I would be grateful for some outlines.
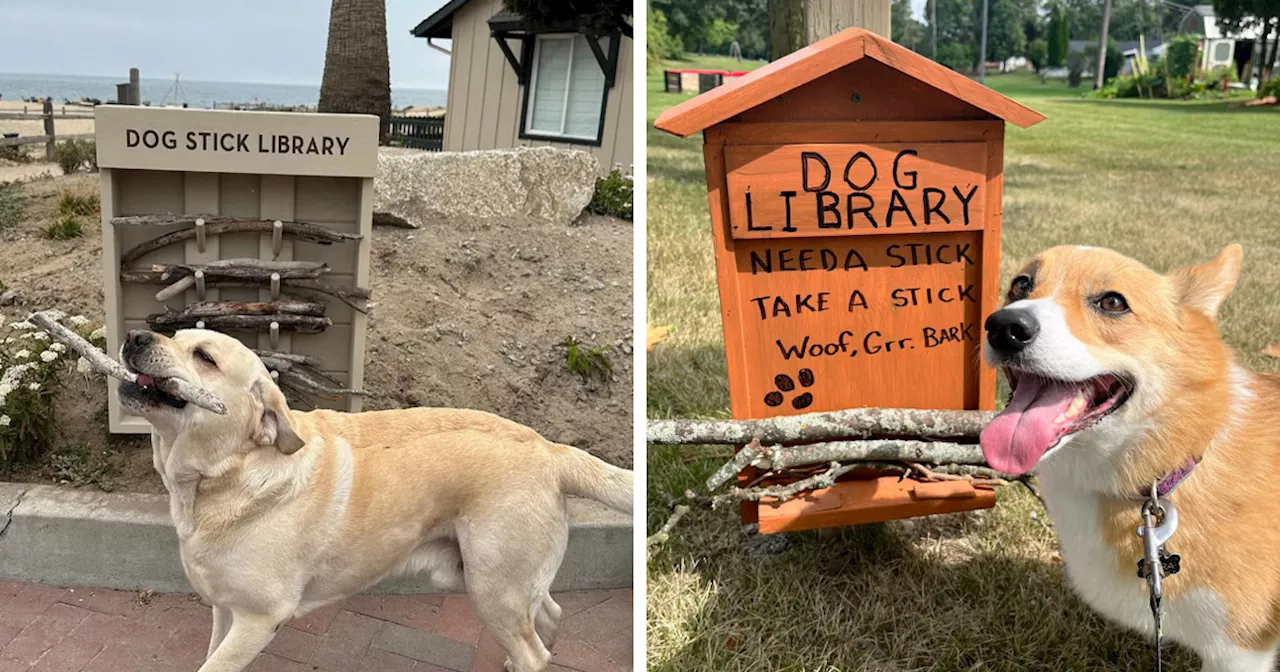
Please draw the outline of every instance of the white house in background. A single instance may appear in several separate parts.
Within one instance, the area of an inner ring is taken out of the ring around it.
[[[631,26],[625,22],[609,32],[601,32],[580,23],[534,28],[521,15],[505,10],[501,0],[451,0],[412,29],[412,35],[426,39],[429,46],[451,54],[443,146],[444,152],[531,146],[551,146],[588,151],[597,158],[604,172],[617,165],[628,171],[633,163],[633,99]],[[434,40],[450,40],[447,49]]]
[[[1226,35],[1218,23],[1212,5],[1196,5],[1184,15],[1180,23],[1181,31],[1203,36],[1206,42],[1200,64],[1202,68],[1209,69],[1234,63],[1241,80],[1255,76],[1261,66],[1260,59],[1262,52],[1260,41],[1262,32],[1256,27],[1247,28],[1234,35]],[[1245,72],[1247,63],[1249,71]]]

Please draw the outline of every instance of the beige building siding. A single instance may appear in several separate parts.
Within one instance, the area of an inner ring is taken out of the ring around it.
[[[490,34],[487,20],[502,9],[502,0],[471,0],[458,9],[453,17],[450,76],[444,138],[444,151],[460,151],[505,148],[517,146],[547,146],[587,151],[596,157],[605,172],[617,164],[627,171],[633,166],[633,122],[632,39],[623,37],[619,49],[619,60],[615,85],[609,90],[601,147],[519,138],[520,121],[524,93],[519,84],[515,73]],[[512,40],[509,45],[513,53],[520,57],[520,43]]]

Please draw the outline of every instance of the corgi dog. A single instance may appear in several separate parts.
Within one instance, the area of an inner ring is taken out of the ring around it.
[[[1265,672],[1274,669],[1280,629],[1280,376],[1250,372],[1239,365],[1217,329],[1218,310],[1237,283],[1242,248],[1232,244],[1207,263],[1161,274],[1112,250],[1065,245],[1044,251],[1013,278],[1005,305],[985,321],[984,359],[1004,372],[1013,392],[1010,401],[981,434],[981,449],[992,468],[1019,475],[1037,469],[1044,501],[1055,524],[1070,583],[1087,604],[1110,620],[1154,639],[1155,629],[1146,581],[1137,575],[1144,544],[1136,532],[1141,523],[1141,506],[1154,488],[1176,508],[1176,529],[1165,548],[1181,557],[1180,572],[1163,577],[1163,635],[1196,651],[1206,672]]]

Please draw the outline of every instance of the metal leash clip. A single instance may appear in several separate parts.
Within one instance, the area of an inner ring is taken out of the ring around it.
[[[1153,482],[1150,498],[1143,501],[1141,509],[1142,524],[1137,529],[1137,535],[1143,539],[1143,558],[1138,561],[1138,576],[1147,580],[1156,638],[1156,671],[1162,672],[1162,649],[1161,645],[1162,631],[1162,577],[1177,573],[1180,569],[1180,556],[1165,552],[1164,546],[1177,529],[1178,517],[1176,508],[1171,501],[1158,497],[1157,484]]]

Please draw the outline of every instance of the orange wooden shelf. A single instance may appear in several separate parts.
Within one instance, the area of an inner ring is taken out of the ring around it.
[[[872,479],[839,482],[831,487],[813,491],[785,502],[769,499],[760,501],[757,512],[760,533],[768,534],[898,519],[927,515],[991,508],[996,504],[996,493],[991,489],[973,486],[963,481],[924,483],[891,475]]]

